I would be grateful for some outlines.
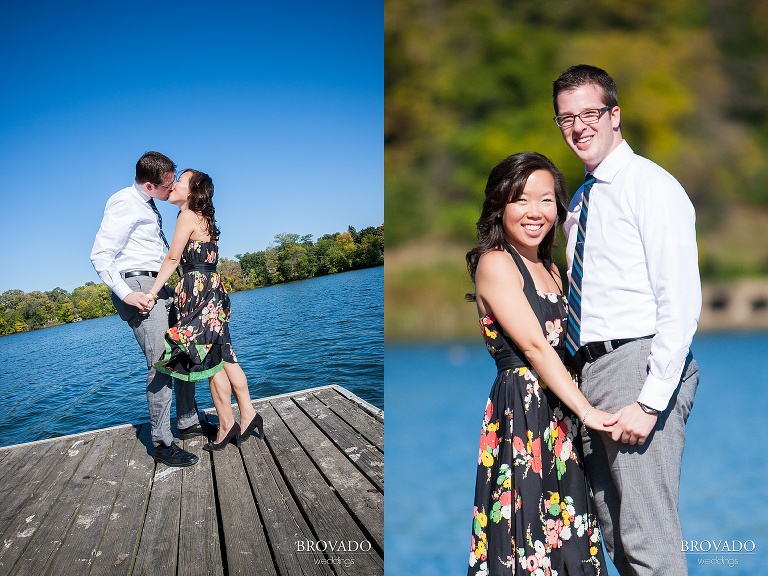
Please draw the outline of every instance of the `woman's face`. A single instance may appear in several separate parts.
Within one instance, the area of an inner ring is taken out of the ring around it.
[[[539,245],[555,224],[557,216],[557,207],[554,178],[548,171],[540,170],[534,172],[529,176],[522,193],[516,201],[508,203],[503,213],[502,220],[507,240],[521,253],[536,254]]]
[[[192,174],[191,172],[184,172],[173,186],[169,195],[168,202],[182,208],[187,202],[189,194],[189,184]]]

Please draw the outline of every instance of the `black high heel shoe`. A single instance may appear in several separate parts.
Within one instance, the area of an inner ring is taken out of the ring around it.
[[[239,448],[241,442],[240,429],[239,425],[236,421],[225,437],[221,442],[217,443],[210,441],[203,446],[203,449],[209,452],[223,450],[231,442],[235,444]]]
[[[245,429],[241,435],[239,440],[243,441],[247,440],[251,435],[255,429],[258,429],[259,434],[258,434],[260,438],[264,439],[263,423],[263,419],[261,415],[257,412],[254,417]]]

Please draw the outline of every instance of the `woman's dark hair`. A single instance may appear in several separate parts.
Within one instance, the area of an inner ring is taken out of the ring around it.
[[[502,217],[507,204],[517,201],[521,196],[529,177],[536,171],[545,171],[551,174],[554,180],[557,211],[557,218],[552,228],[543,239],[537,250],[539,258],[547,262],[551,262],[557,226],[564,221],[568,210],[567,192],[563,175],[549,159],[539,153],[531,152],[522,152],[505,158],[490,172],[485,190],[485,197],[480,218],[477,223],[478,245],[467,253],[466,260],[470,275],[473,282],[480,257],[485,253],[497,250],[503,250],[506,239]],[[467,295],[469,300],[473,300],[472,295]]]
[[[188,208],[193,211],[201,214],[206,223],[208,233],[211,237],[211,240],[218,240],[220,233],[215,221],[215,210],[212,202],[212,198],[214,194],[214,188],[212,180],[208,174],[198,171],[190,169],[185,169],[182,174],[189,172],[192,174],[189,181],[189,187]]]

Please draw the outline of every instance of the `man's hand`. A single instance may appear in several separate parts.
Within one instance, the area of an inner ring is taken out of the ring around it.
[[[611,436],[614,441],[619,441],[633,445],[643,445],[655,426],[659,415],[645,413],[642,409],[636,402],[623,408],[616,413],[608,420],[603,423],[606,427],[614,426]]]
[[[135,307],[139,309],[140,313],[145,314],[149,314],[154,304],[154,300],[145,293],[140,291],[133,291],[122,300],[127,304]]]

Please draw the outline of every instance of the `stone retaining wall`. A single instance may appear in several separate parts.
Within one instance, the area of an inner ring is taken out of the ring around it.
[[[724,284],[710,284],[706,283],[702,285],[702,308],[699,326],[700,330],[763,329],[768,329],[768,280],[740,280]]]

